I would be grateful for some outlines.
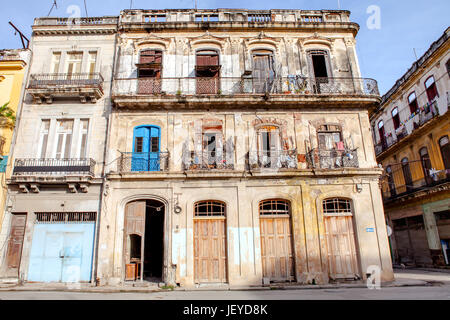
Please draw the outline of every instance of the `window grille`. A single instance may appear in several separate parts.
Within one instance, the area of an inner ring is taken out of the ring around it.
[[[226,207],[225,203],[217,201],[203,201],[195,203],[194,208],[194,216],[197,217],[203,217],[220,216],[225,217],[225,211]]]
[[[260,202],[259,207],[259,211],[260,215],[288,215],[290,214],[290,210],[289,201],[280,199],[267,199],[269,200],[264,200]]]
[[[324,215],[352,215],[351,201],[347,199],[335,198],[331,198],[333,199],[325,199],[323,202],[323,211]]]
[[[96,222],[96,212],[36,212],[36,223],[40,224],[49,223],[73,223],[92,222]]]

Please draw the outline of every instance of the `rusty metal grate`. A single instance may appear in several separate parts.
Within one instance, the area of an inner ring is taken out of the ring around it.
[[[92,222],[96,222],[96,212],[41,212],[37,212],[36,215],[36,223],[42,224],[47,223],[71,223]]]

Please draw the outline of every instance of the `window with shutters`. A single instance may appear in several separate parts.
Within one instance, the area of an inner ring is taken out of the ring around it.
[[[52,56],[51,69],[51,73],[55,74],[59,73],[60,64],[61,60],[61,52],[54,52]]]
[[[57,159],[70,158],[71,154],[72,139],[73,131],[73,125],[74,121],[71,119],[65,119],[61,120],[57,120],[57,134],[56,132],[57,139],[55,157]]]
[[[49,132],[50,124],[50,120],[42,120],[41,123],[39,146],[38,154],[41,159],[47,158],[46,157],[48,144]]]
[[[255,93],[261,93],[270,91],[273,80],[275,76],[274,60],[274,56],[272,50],[261,50],[252,50],[253,68],[252,74],[253,80],[253,88]]]
[[[418,107],[417,98],[415,92],[412,92],[408,97],[408,102],[411,114],[415,113],[417,111]]]
[[[450,176],[450,144],[448,135],[445,135],[439,139],[439,143],[441,154],[445,169],[447,170],[447,176]]]
[[[68,79],[71,79],[74,74],[78,74],[81,73],[81,69],[83,53],[81,52],[71,52],[67,54],[67,64],[66,71]]]
[[[434,76],[430,76],[425,82],[425,86],[427,95],[429,102],[432,102],[438,95],[438,93],[435,81]]]
[[[202,127],[202,147],[204,156],[204,160],[210,168],[215,167],[219,164],[224,160],[223,153],[224,153],[223,146],[223,140],[222,125],[218,123],[212,122],[205,122]]]
[[[82,158],[87,158],[87,150],[88,144],[87,146],[88,140],[88,134],[89,120],[87,119],[81,119],[80,121],[79,142],[80,140],[79,153],[79,157]]]
[[[211,50],[200,50],[196,52],[196,64],[195,68],[196,80],[196,94],[215,94],[219,92],[220,86],[219,72],[221,67],[219,63],[219,55],[217,51]]]
[[[317,132],[318,136],[319,150],[339,150],[344,151],[344,143],[342,140],[341,128],[339,125],[331,124],[326,124],[320,126]]]
[[[398,107],[395,107],[391,112],[393,122],[394,126],[394,129],[398,129],[400,125],[400,120],[398,111]]]
[[[94,76],[96,69],[97,52],[95,51],[90,51],[88,57],[88,69],[89,77],[91,80]]]
[[[419,152],[421,161],[424,174],[427,183],[429,183],[431,182],[430,177],[430,171],[432,168],[431,161],[428,153],[428,149],[425,147],[424,147],[419,150]]]

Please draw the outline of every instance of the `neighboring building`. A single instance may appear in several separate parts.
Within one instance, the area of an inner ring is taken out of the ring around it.
[[[110,91],[115,49],[117,17],[96,18],[40,18],[35,20],[30,45],[33,55],[29,78],[17,132],[17,142],[11,157],[13,169],[8,184],[7,209],[1,233],[2,242],[0,274],[2,278],[19,279],[26,281],[91,281],[95,266],[96,236],[100,209],[106,133],[110,108]]]
[[[450,27],[444,33],[412,66],[383,97],[380,107],[370,116],[377,157],[377,161],[383,166],[385,172],[381,181],[386,218],[394,232],[390,237],[394,264],[422,266],[444,266],[450,264],[450,118],[448,110],[450,103],[450,42],[449,37]]]
[[[26,78],[31,52],[29,49],[9,49],[0,51],[0,107],[8,103],[8,107],[14,111],[14,116],[17,116],[18,111],[22,101],[24,86],[24,82]],[[0,119],[0,181],[1,185],[0,190],[0,229],[2,224],[4,214],[5,202],[7,191],[6,181],[10,174],[10,166],[8,161],[13,141],[13,134],[15,122],[8,119]],[[0,243],[3,243],[4,239],[0,238]]]
[[[121,12],[118,29],[118,53],[114,78],[104,200],[100,227],[97,276],[101,284],[112,284],[141,279],[190,286],[209,283],[222,283],[230,285],[258,285],[271,282],[326,283],[333,279],[366,279],[370,265],[380,267],[382,281],[394,280],[379,182],[382,171],[377,165],[370,130],[368,111],[380,102],[376,81],[361,78],[355,47],[355,38],[360,26],[349,21],[349,11],[253,10],[189,10],[126,10]]]

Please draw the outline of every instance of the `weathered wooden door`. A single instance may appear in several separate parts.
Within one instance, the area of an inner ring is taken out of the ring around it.
[[[145,200],[141,201],[134,201],[127,204],[125,208],[124,242],[124,252],[125,270],[127,264],[134,263],[140,265],[140,275],[142,279],[143,277],[144,246],[145,225],[146,201]],[[131,254],[133,250],[132,245],[137,245],[130,240],[133,235],[137,235],[141,241],[140,248],[140,255],[131,257]],[[135,280],[133,276],[133,279],[127,278],[124,280]]]
[[[286,281],[295,281],[294,257],[293,253],[289,203],[288,201],[276,200],[265,200],[260,203],[260,226],[261,248],[261,257],[262,261],[263,277],[275,282]]]
[[[22,252],[24,235],[25,234],[26,220],[27,216],[26,213],[12,213],[11,226],[10,234],[9,238],[7,256],[7,265],[9,269],[15,269],[18,275],[20,264]]]
[[[200,202],[195,204],[194,223],[194,279],[196,283],[225,283],[227,279],[226,228],[225,204],[213,201]]]
[[[328,216],[324,217],[325,227],[325,236],[327,245],[329,274],[331,279],[348,278],[354,279],[360,276],[359,275],[357,257],[353,224],[351,215],[346,215],[342,216]]]
[[[158,50],[143,50],[140,54],[139,62],[138,67],[138,94],[155,94],[161,92],[161,84],[162,62],[162,52]]]

